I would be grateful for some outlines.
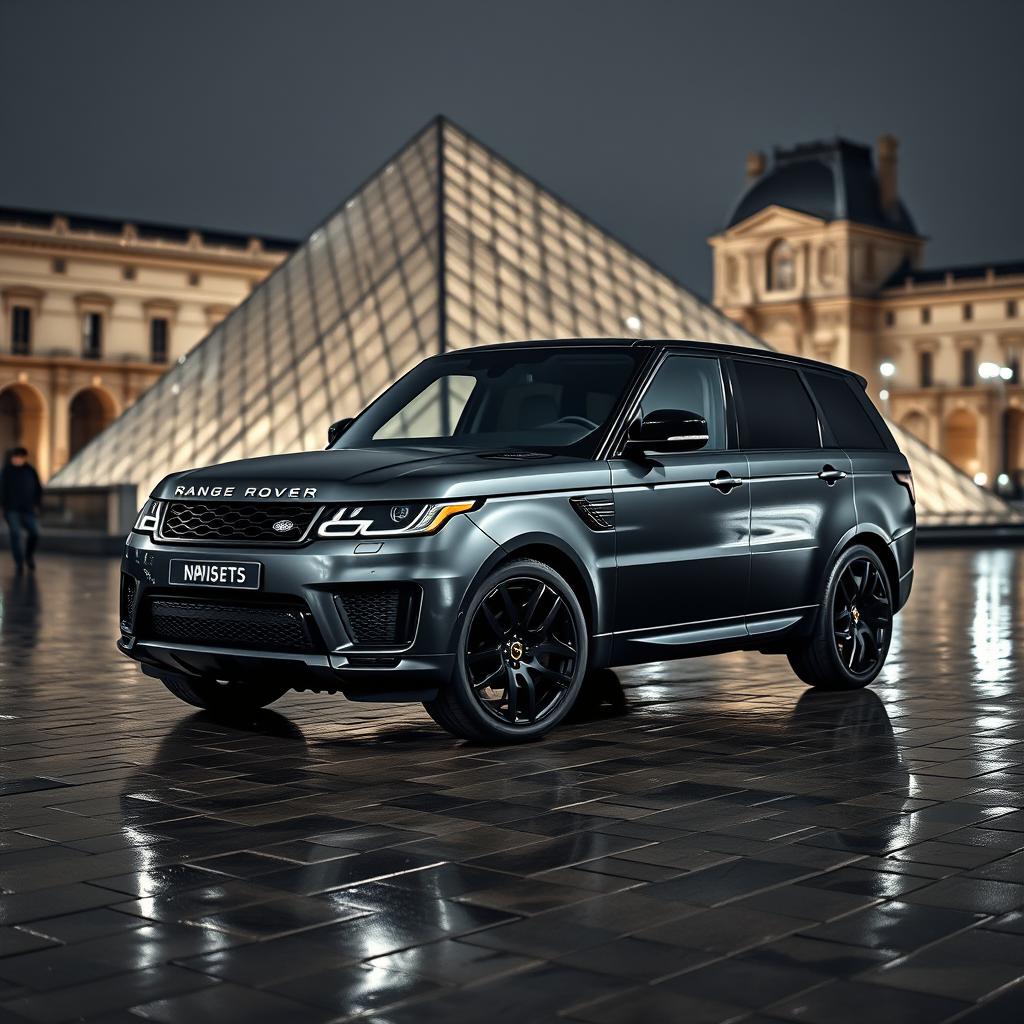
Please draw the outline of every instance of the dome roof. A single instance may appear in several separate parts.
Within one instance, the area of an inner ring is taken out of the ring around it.
[[[918,232],[905,206],[899,200],[887,210],[882,205],[877,176],[869,147],[838,138],[834,140],[799,145],[789,149],[775,148],[771,167],[748,187],[736,205],[726,227],[732,227],[771,205],[778,205],[830,221],[845,220],[914,235]]]

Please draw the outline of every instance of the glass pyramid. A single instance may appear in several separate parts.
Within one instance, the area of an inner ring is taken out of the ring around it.
[[[431,123],[316,229],[299,249],[206,338],[52,479],[55,486],[91,486],[135,482],[141,499],[167,472],[251,456],[321,448],[328,423],[356,411],[426,355],[481,343],[536,337],[600,337],[697,338],[755,347],[767,346],[450,122],[440,118]],[[893,428],[915,469],[921,522],[1010,519],[1010,509],[912,436]]]

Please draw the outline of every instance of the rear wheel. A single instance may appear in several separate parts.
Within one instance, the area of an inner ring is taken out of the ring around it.
[[[480,585],[470,601],[459,637],[454,676],[434,701],[424,703],[428,713],[443,728],[457,736],[479,742],[517,742],[536,739],[557,725],[573,707],[585,674],[588,649],[586,620],[579,602],[568,583],[548,565],[525,558],[500,567]]]
[[[834,565],[826,584],[824,596],[812,636],[803,639],[788,651],[789,662],[802,681],[819,689],[848,690],[861,688],[873,681],[883,666],[891,640],[893,609],[891,589],[886,571],[878,556],[868,546],[856,545],[843,552]]]
[[[233,680],[220,680],[208,677],[164,677],[160,680],[172,694],[184,702],[200,708],[224,714],[250,712],[266,706],[277,700],[287,692],[289,687],[263,683],[245,682]]]

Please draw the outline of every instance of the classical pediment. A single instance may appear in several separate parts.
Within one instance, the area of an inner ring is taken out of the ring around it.
[[[771,205],[760,210],[755,214],[721,234],[722,238],[734,239],[747,237],[771,235],[776,236],[783,235],[796,231],[825,227],[827,222],[823,219],[777,205]]]

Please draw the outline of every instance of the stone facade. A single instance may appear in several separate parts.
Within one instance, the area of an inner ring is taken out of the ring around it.
[[[16,444],[25,444],[44,479],[52,475],[237,306],[288,254],[290,243],[184,229],[19,210],[0,210],[0,452]]]

